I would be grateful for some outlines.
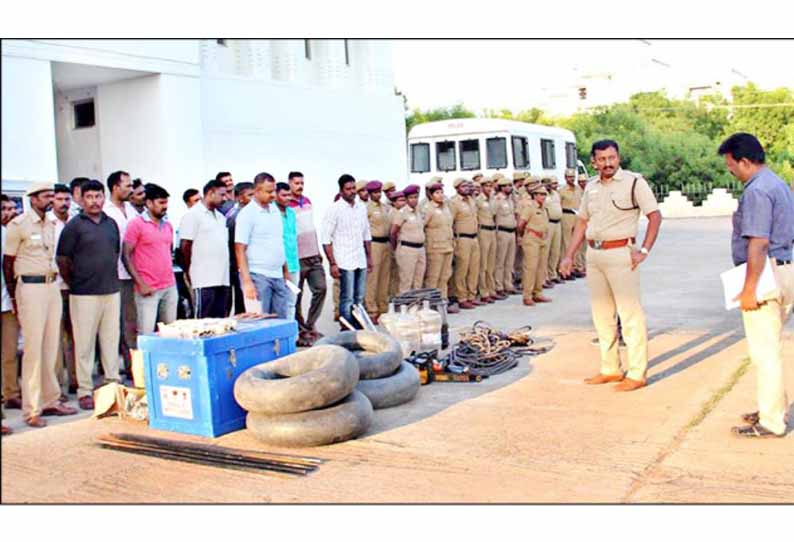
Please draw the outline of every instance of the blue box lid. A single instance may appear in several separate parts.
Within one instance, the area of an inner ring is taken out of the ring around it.
[[[298,326],[296,320],[272,319],[250,322],[242,321],[238,323],[237,330],[222,335],[205,338],[188,339],[168,338],[161,338],[155,333],[139,335],[137,340],[139,349],[151,352],[173,353],[183,355],[201,355],[206,356],[221,352],[270,343],[276,339],[283,340],[288,338],[294,340],[298,332]]]

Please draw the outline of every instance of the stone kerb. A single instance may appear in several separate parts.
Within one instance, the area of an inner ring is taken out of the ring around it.
[[[701,206],[696,206],[680,191],[671,191],[667,197],[659,205],[662,215],[666,218],[693,218],[710,217],[731,216],[736,210],[738,206],[738,202],[725,188],[715,188],[707,197]]]
[[[735,212],[738,206],[738,202],[725,188],[716,188],[712,192],[703,203],[701,212],[701,216],[713,217],[722,216],[730,216]]]
[[[693,203],[684,196],[681,191],[671,191],[667,197],[663,200],[659,206],[662,216],[666,218],[689,218],[698,216],[697,211]]]

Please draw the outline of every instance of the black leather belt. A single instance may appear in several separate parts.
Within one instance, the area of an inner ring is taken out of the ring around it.
[[[424,243],[417,243],[405,241],[401,241],[400,244],[407,247],[414,248],[422,248],[424,247]]]
[[[575,211],[571,209],[563,209],[562,213],[563,212],[565,214],[570,214],[575,215],[577,214],[576,211]]]
[[[560,223],[560,219],[555,220],[549,219],[549,222],[553,224],[555,224]]]
[[[494,226],[482,225],[480,227],[481,230],[491,231],[495,231],[496,229],[496,227]]]
[[[384,243],[388,243],[390,240],[388,236],[380,237],[373,236],[371,240],[372,240],[372,242]]]
[[[462,238],[466,238],[473,239],[477,237],[477,235],[475,234],[467,234],[461,233],[456,235],[458,236],[456,237]]]
[[[20,279],[23,283],[32,284],[36,284],[49,283],[54,282],[57,276],[55,273],[51,275],[21,275]]]
[[[516,228],[511,228],[499,226],[497,227],[498,231],[509,233],[514,233],[516,230]]]

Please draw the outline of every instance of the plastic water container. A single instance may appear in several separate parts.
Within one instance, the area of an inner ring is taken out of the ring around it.
[[[380,316],[378,320],[379,324],[385,329],[387,333],[393,336],[396,336],[396,322],[399,315],[398,314],[395,309],[395,305],[392,301],[389,305],[388,312]]]
[[[395,332],[394,336],[402,346],[403,353],[405,357],[410,356],[412,352],[419,351],[421,344],[421,330],[419,320],[417,316],[408,312],[408,307],[403,305],[397,318],[395,328]]]
[[[441,349],[441,337],[442,317],[439,312],[430,308],[430,300],[424,300],[422,309],[418,311],[417,316],[419,320],[421,335],[420,351],[424,352],[428,352]]]

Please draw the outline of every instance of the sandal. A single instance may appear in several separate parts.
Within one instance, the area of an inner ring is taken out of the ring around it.
[[[768,430],[758,423],[746,426],[733,427],[731,431],[736,437],[753,438],[780,438],[785,435],[778,435]]]
[[[760,420],[760,416],[758,411],[754,411],[756,412],[746,413],[741,415],[741,420],[749,424],[753,425],[758,424]]]
[[[47,422],[39,416],[32,416],[24,419],[25,423],[31,427],[41,428],[47,426]]]

